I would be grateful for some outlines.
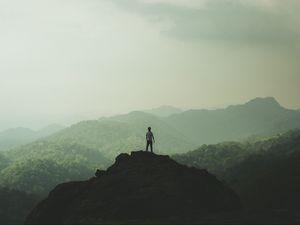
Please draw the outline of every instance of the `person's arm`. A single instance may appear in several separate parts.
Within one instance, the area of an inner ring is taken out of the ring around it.
[[[153,141],[155,144],[155,141],[153,133],[152,134]]]

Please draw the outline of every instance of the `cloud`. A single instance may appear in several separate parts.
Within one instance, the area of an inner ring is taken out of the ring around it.
[[[299,45],[300,39],[300,31],[298,27],[300,26],[300,1],[294,0],[193,0],[184,1],[182,0],[126,0],[119,1],[115,0],[116,3],[126,9],[140,14],[152,20],[160,23],[165,22],[170,25],[165,29],[161,31],[165,34],[180,39],[190,41],[197,41],[201,40],[210,41],[225,41],[235,43],[268,44],[270,45],[291,46]]]

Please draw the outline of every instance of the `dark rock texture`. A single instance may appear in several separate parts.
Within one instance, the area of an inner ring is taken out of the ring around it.
[[[58,185],[49,195],[46,199],[41,202],[37,206],[26,219],[25,224],[106,224],[135,223],[139,224],[144,223],[196,223],[198,219],[207,214],[233,211],[241,209],[240,201],[236,194],[213,176],[206,171],[187,167],[179,164],[167,156],[157,155],[140,151],[141,152],[132,152],[131,155],[125,154],[120,154],[113,165],[105,171],[98,172],[96,177],[87,181],[66,183]]]

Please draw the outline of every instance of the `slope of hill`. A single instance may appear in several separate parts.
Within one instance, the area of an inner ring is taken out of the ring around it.
[[[187,136],[195,143],[199,145],[206,144],[212,144],[225,141],[240,140],[254,135],[267,136],[286,131],[296,128],[300,128],[300,115],[299,111],[286,109],[280,106],[278,102],[273,98],[257,98],[243,105],[231,106],[225,109],[213,110],[191,110],[165,118],[164,121],[170,124]]]
[[[40,138],[48,136],[65,128],[59,125],[53,124],[41,129],[37,131],[32,130],[27,128],[21,128],[23,127],[9,129],[4,131],[0,132],[0,151],[3,151],[11,149],[34,141]]]
[[[9,151],[4,155],[0,153],[0,188],[0,195],[1,199],[0,208],[0,224],[21,224],[28,213],[31,210],[35,203],[45,197],[51,189],[61,182],[67,182],[73,180],[83,180],[87,179],[93,175],[96,168],[106,168],[110,161],[103,156],[100,152],[94,149],[88,148],[79,144],[58,142],[49,142],[40,140],[28,145]]]
[[[176,154],[171,157],[180,163],[198,168],[205,168],[210,172],[218,176],[218,178],[223,179],[228,169],[247,158],[251,153],[255,150],[249,147],[252,147],[245,144],[235,142],[225,142],[220,144],[210,145],[204,145],[197,149],[183,154]]]
[[[279,137],[257,144],[258,151],[236,164],[227,171],[226,178],[230,183],[230,184],[240,195],[244,204],[251,208],[293,209],[300,209],[300,142],[300,131],[296,131],[294,132],[289,132]]]
[[[166,117],[176,114],[178,114],[184,112],[180,109],[172,106],[160,106],[162,107],[154,108],[149,110],[145,110],[144,112],[155,115],[155,116],[162,117]]]
[[[180,165],[167,156],[162,156],[144,152],[132,152],[131,155],[126,154],[122,154],[117,157],[115,163],[105,171],[102,171],[97,178],[93,178],[87,181],[79,182],[72,182],[59,185],[49,194],[48,198],[38,204],[28,217],[25,224],[114,224],[175,223],[197,223],[201,217],[209,212],[222,212],[240,210],[241,206],[238,198],[235,193],[206,171]]]
[[[181,163],[199,168],[204,168],[211,172],[215,173],[219,179],[225,180],[240,196],[245,206],[251,208],[265,208],[300,209],[300,192],[299,194],[300,186],[300,130],[296,130],[268,139],[253,143],[226,143],[215,145],[203,146],[197,150],[181,155],[174,155],[173,158]]]

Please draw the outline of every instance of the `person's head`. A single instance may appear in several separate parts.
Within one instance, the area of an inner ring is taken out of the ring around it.
[[[151,127],[148,127],[148,131],[151,131]]]

